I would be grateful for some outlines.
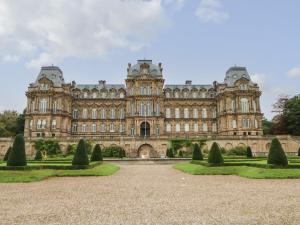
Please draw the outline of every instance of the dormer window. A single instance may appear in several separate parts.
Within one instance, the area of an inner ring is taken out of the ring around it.
[[[179,98],[179,93],[176,91],[174,94],[175,98]]]
[[[124,93],[122,91],[120,94],[120,98],[124,98]]]
[[[168,92],[166,92],[166,98],[170,98],[170,93]]]
[[[94,99],[97,98],[97,93],[95,92],[94,91],[93,96]]]
[[[241,84],[240,86],[240,90],[248,90],[248,85],[246,84]]]
[[[86,92],[84,92],[83,95],[84,98],[88,98],[88,93]]]
[[[40,83],[40,90],[48,90],[48,84],[46,84],[42,83],[41,85]]]

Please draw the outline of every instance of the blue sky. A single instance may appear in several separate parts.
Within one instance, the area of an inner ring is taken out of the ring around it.
[[[155,63],[162,62],[166,83],[182,83],[189,78],[199,84],[209,84],[216,80],[222,83],[227,69],[234,65],[246,66],[254,81],[260,85],[263,92],[261,103],[263,112],[267,118],[271,118],[272,105],[280,94],[294,95],[300,93],[300,1],[294,0],[285,1],[281,0],[160,0],[147,1],[129,0],[75,0],[71,2],[66,0],[27,0],[26,4],[16,0],[0,0],[0,110],[9,109],[20,111],[27,106],[25,94],[28,84],[36,79],[40,66],[55,64],[63,70],[66,82],[74,80],[78,83],[94,83],[103,79],[110,83],[123,83],[126,76],[127,62],[135,63],[137,59],[152,59]]]

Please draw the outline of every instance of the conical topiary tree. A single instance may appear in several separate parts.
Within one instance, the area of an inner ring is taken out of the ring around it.
[[[7,162],[7,166],[25,166],[27,165],[26,158],[25,147],[25,143],[24,138],[22,134],[18,134],[15,138],[12,149],[11,148]]]
[[[44,158],[43,157],[41,150],[37,150],[36,153],[34,160],[39,161],[40,161]]]
[[[250,146],[247,146],[247,150],[246,154],[247,158],[252,158],[253,156],[252,151]]]
[[[87,149],[86,143],[84,139],[81,139],[78,144],[77,147],[77,148],[72,161],[72,165],[89,165],[89,161],[86,147]]]
[[[182,158],[183,158],[183,151],[181,149],[178,154],[179,157]]]
[[[170,158],[174,158],[174,152],[173,148],[170,148],[169,151],[169,156]]]
[[[90,160],[91,162],[96,161],[103,161],[103,159],[100,145],[98,144],[96,144],[93,150]]]
[[[220,165],[224,163],[224,160],[221,153],[219,146],[216,142],[213,142],[213,143],[209,152],[208,159],[208,163],[212,164],[213,165]]]
[[[8,160],[9,154],[12,148],[13,147],[9,147],[4,156],[3,160],[6,161]]]
[[[274,138],[271,143],[269,151],[267,163],[279,166],[286,166],[288,165],[288,161],[285,153],[281,145],[280,141],[276,138]]]
[[[298,156],[300,156],[300,148],[299,146],[298,152]]]
[[[194,146],[192,159],[195,160],[203,160],[203,156],[200,148],[198,144],[196,143]]]

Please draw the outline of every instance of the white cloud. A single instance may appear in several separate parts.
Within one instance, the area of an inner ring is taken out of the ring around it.
[[[14,0],[0,0],[0,59],[8,61],[16,60],[20,58],[27,58],[27,67],[34,67],[55,63],[69,57],[89,58],[102,56],[106,54],[111,50],[117,48],[123,48],[135,51],[148,44],[157,34],[161,30],[169,24],[168,18],[166,15],[166,7],[179,6],[183,4],[184,0],[153,0],[149,1],[137,0],[68,0],[49,0],[45,1],[35,0],[28,0],[24,1]]]
[[[196,10],[196,15],[201,22],[206,23],[212,22],[213,23],[221,23],[225,21],[229,18],[229,14],[228,13],[224,11],[222,4],[222,0],[201,0],[201,1],[197,9]]]
[[[288,76],[291,77],[300,77],[300,65],[299,67],[295,67],[289,70],[288,72]]]

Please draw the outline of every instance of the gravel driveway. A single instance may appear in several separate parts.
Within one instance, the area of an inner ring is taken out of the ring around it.
[[[26,184],[0,184],[0,224],[7,224],[130,224],[138,225],[147,224],[206,224],[236,224],[240,225],[247,224],[268,224],[272,225],[295,224],[300,224],[300,180],[254,180],[242,178],[235,176],[196,176],[188,175],[176,170],[172,169],[172,165],[127,165],[121,164],[121,170],[114,175],[109,177],[51,178],[45,181]]]

